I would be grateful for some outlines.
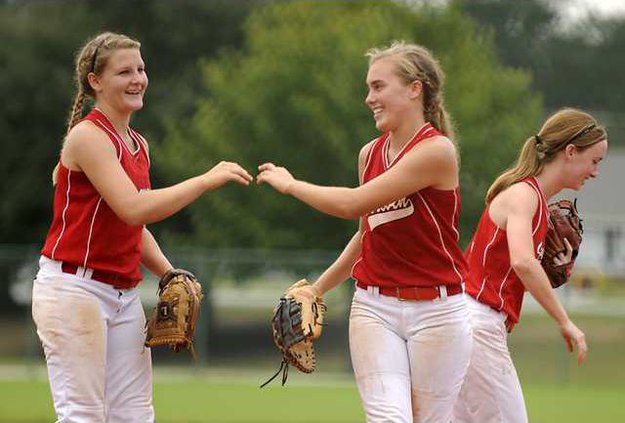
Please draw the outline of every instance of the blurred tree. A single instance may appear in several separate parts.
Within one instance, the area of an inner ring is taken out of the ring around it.
[[[559,15],[550,3],[544,0],[527,0],[519,2],[512,2],[505,0],[455,0],[454,3],[486,29],[493,32],[498,54],[504,64],[517,68],[524,68],[541,69],[549,64],[550,60],[547,53],[547,46],[553,39],[555,30],[558,26]]]
[[[566,0],[529,0],[521,2],[511,2],[507,0],[454,0],[455,4],[468,14],[488,32],[492,32],[499,56],[505,65],[531,70],[534,76],[532,87],[543,93],[546,109],[551,110],[565,106],[579,107],[589,110],[607,126],[612,145],[625,145],[625,93],[616,87],[625,86],[625,77],[620,70],[625,64],[625,18],[621,16],[601,17],[592,14],[575,22],[564,22],[557,9],[565,5]]]
[[[540,97],[529,89],[531,78],[527,72],[503,67],[496,60],[491,36],[479,31],[456,7],[438,8],[405,5],[394,2],[361,2],[329,3],[297,2],[271,5],[255,11],[245,26],[245,48],[240,51],[225,49],[217,59],[204,63],[204,90],[198,93],[198,107],[193,115],[171,124],[163,149],[167,152],[158,157],[171,181],[205,170],[219,160],[236,160],[251,170],[266,160],[287,166],[297,177],[320,184],[353,186],[357,184],[356,160],[360,146],[378,135],[369,111],[364,104],[367,64],[363,54],[368,48],[399,39],[419,42],[430,48],[440,60],[448,78],[446,93],[447,104],[457,123],[462,161],[463,206],[462,235],[469,237],[482,210],[485,191],[494,176],[511,162],[523,140],[534,131],[542,111]],[[300,247],[341,248],[356,228],[356,223],[328,217],[265,187],[241,187],[232,185],[206,195],[190,208],[194,231],[189,234],[167,232],[168,238],[210,246]]]

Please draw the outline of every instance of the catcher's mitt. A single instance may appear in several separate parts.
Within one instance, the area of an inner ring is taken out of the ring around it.
[[[579,215],[576,207],[576,203],[568,200],[561,200],[548,205],[549,217],[549,227],[545,241],[544,254],[541,263],[550,280],[552,287],[556,288],[567,282],[571,275],[575,260],[577,256],[582,239],[583,229],[582,224],[582,220]],[[563,239],[567,240],[573,249],[571,261],[568,263],[557,265],[554,261],[555,257],[561,253],[566,253],[567,249]]]
[[[286,384],[289,363],[302,372],[309,373],[315,371],[316,363],[313,342],[321,336],[324,316],[327,309],[325,304],[314,288],[303,278],[291,286],[284,293],[275,309],[271,322],[274,343],[284,357],[277,373],[261,386],[262,387],[269,383],[282,372],[282,385]]]
[[[165,345],[169,346],[176,352],[183,348],[190,349],[194,357],[193,339],[201,301],[203,297],[202,287],[193,274],[185,270],[179,269],[171,269],[160,279],[158,292],[159,300],[150,319],[146,323],[146,337],[145,346],[150,347]]]

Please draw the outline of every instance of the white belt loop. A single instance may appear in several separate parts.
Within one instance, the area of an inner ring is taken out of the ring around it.
[[[84,278],[88,279],[92,279],[92,277],[94,270],[90,268],[85,268],[84,271]]]
[[[446,300],[448,296],[447,289],[445,285],[441,285],[437,288],[439,289],[440,299],[441,301],[445,301]]]
[[[76,272],[77,277],[86,278],[85,274],[86,274],[87,269],[81,266],[78,266]]]
[[[367,287],[367,291],[373,296],[379,296],[379,286],[370,285]]]

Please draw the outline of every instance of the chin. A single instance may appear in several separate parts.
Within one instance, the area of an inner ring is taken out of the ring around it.
[[[380,121],[376,121],[375,124],[376,128],[381,132],[384,133],[389,131],[388,125],[382,120]]]
[[[128,109],[132,112],[140,110],[143,108],[143,101],[131,104],[128,105]]]

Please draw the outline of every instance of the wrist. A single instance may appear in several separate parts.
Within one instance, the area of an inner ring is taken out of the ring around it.
[[[318,297],[322,297],[325,292],[321,289],[317,283],[313,283],[315,284],[311,284],[310,287],[311,291]]]
[[[288,183],[285,188],[284,193],[284,194],[293,196],[296,188],[296,185],[299,181],[295,179],[294,179]]]

